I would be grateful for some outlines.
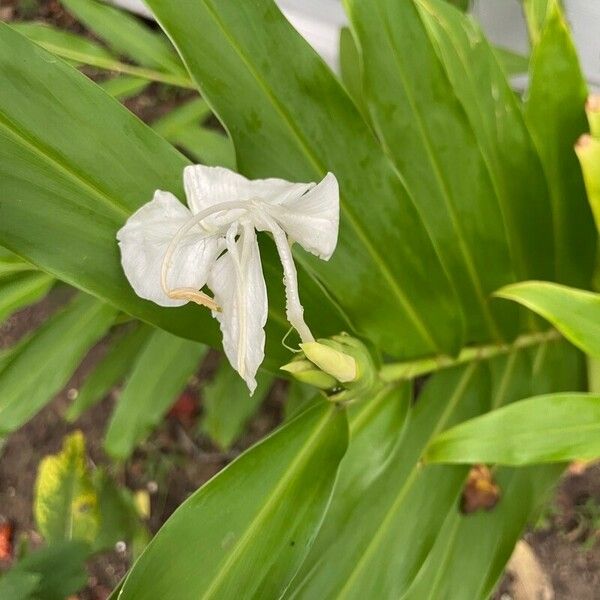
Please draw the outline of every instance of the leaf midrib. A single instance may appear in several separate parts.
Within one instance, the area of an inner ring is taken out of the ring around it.
[[[312,451],[314,454],[313,444],[332,417],[331,410],[327,410],[316,425],[314,430],[299,451],[282,478],[278,482],[268,499],[262,506],[254,519],[235,545],[217,573],[208,589],[201,596],[201,600],[207,600],[217,593],[232,566],[243,557],[244,550],[252,543],[255,532],[261,528],[284,493],[289,483],[297,476],[297,472],[308,462]]]

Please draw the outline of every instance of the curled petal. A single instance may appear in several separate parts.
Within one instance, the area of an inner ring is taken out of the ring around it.
[[[235,241],[237,225],[231,227],[227,236],[227,251],[217,261],[209,277],[208,284],[215,295],[215,299],[221,308],[221,312],[213,312],[213,316],[219,321],[223,337],[223,345],[226,356],[233,367],[247,383],[250,393],[254,392],[256,385],[255,375],[264,358],[265,335],[264,328],[267,318],[267,295],[255,230],[250,223],[244,223],[239,239]]]
[[[166,294],[161,283],[162,263],[171,242],[177,233],[191,218],[191,212],[172,194],[157,190],[152,201],[143,206],[131,216],[117,234],[121,253],[121,261],[125,274],[138,296],[152,301],[162,306],[180,306],[187,303],[188,299],[173,299]],[[185,235],[173,251],[166,279],[168,289],[187,288],[198,291],[206,282],[209,271],[217,255],[217,242],[207,236],[198,225]]]
[[[274,205],[269,205],[268,210],[271,215],[286,232],[289,237],[300,244],[304,248],[323,259],[328,260],[334,252],[337,242],[339,223],[339,189],[337,179],[332,173],[328,173],[321,182],[300,197],[288,198]]]
[[[184,183],[188,204],[193,213],[197,213],[211,206],[225,202],[238,201],[246,201],[258,199],[270,202],[283,202],[297,198],[313,187],[315,183],[293,183],[277,178],[250,180],[237,173],[222,167],[214,167],[199,165],[193,165],[185,168],[184,173]],[[218,225],[221,215],[206,220]]]

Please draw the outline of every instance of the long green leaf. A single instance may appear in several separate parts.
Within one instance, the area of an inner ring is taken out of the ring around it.
[[[97,60],[117,61],[116,57],[104,47],[86,37],[42,23],[33,22],[11,23],[12,28],[51,52],[64,56],[79,56],[79,59],[72,59],[79,63],[88,64]]]
[[[586,460],[600,457],[600,395],[571,393],[540,396],[527,399],[470,420],[443,433],[433,440],[425,455],[425,460],[432,463],[450,463],[459,464],[488,463],[517,466],[554,462],[566,462],[579,459]]]
[[[185,70],[169,42],[162,34],[154,32],[135,17],[123,11],[96,0],[61,0],[62,4],[82,23],[102,39],[116,52],[123,55],[144,66],[160,69],[175,74],[184,74]]]
[[[235,598],[279,598],[308,552],[328,504],[339,463],[345,451],[347,440],[347,425],[344,411],[322,402],[305,412],[244,454],[199,490],[177,510],[152,541],[127,578],[121,592],[120,600],[155,597],[168,600]]]
[[[533,49],[530,68],[530,82],[525,114],[528,125],[538,148],[549,183],[553,206],[558,280],[564,284],[582,287],[589,285],[595,260],[596,232],[579,164],[573,148],[577,140],[588,129],[584,108],[588,93],[585,80],[568,26],[556,0],[550,0],[548,13]]]
[[[101,82],[100,85],[104,90],[112,96],[122,101],[140,93],[148,86],[148,81],[137,77],[122,75],[121,75],[107,79]]]
[[[121,335],[115,335],[111,342],[111,346],[104,357],[95,367],[93,371],[87,378],[78,392],[77,396],[68,409],[65,416],[68,421],[73,422],[87,410],[102,399],[131,369],[136,357],[152,333],[153,329],[147,325],[136,324],[133,329]]]
[[[507,286],[497,292],[496,296],[517,302],[532,310],[550,322],[568,339],[585,352],[600,359],[600,295],[594,293],[547,282],[530,281]]]
[[[152,128],[162,136],[169,140],[180,132],[199,125],[211,114],[211,109],[203,98],[195,98],[169,112],[164,116],[152,123]]]
[[[203,164],[214,166],[221,166],[235,170],[236,164],[235,150],[230,138],[215,130],[204,127],[199,128],[192,128],[180,131],[173,136],[171,140],[173,144],[177,145],[189,156],[193,159]]]
[[[298,259],[325,284],[355,327],[391,353],[403,357],[455,351],[462,343],[462,324],[453,291],[415,206],[417,202],[407,191],[371,131],[333,74],[286,20],[272,0],[238,3],[221,0],[185,0],[175,3],[165,0],[148,0],[148,4],[177,47],[201,91],[225,125],[235,144],[239,169],[248,176],[279,176],[293,180],[316,180],[331,170],[339,180],[343,202],[338,250],[327,264],[298,250]],[[308,322],[313,317],[307,308]]]
[[[0,322],[17,310],[25,306],[29,305],[42,298],[49,290],[52,286],[54,282],[53,278],[44,273],[34,272],[25,272],[18,275],[7,278],[0,279]]]
[[[222,449],[228,449],[239,437],[243,432],[248,421],[256,412],[268,393],[274,378],[265,372],[259,372],[257,379],[258,387],[251,397],[245,383],[226,361],[222,361],[214,378],[210,383],[203,387],[202,396],[203,417],[200,424],[201,430],[205,433]]]
[[[21,426],[47,403],[64,386],[91,346],[103,336],[114,320],[116,312],[113,308],[86,295],[80,295],[63,310],[49,320],[9,358],[0,374],[0,433],[4,434],[13,431]]]
[[[132,453],[136,445],[158,424],[192,375],[197,369],[206,349],[203,345],[176,337],[164,331],[154,331],[145,345],[133,365],[131,373],[121,394],[116,408],[113,414],[106,434],[104,446],[107,452],[114,458],[125,459]]]
[[[0,24],[0,78],[11,83],[0,87],[0,228],[0,243],[57,277],[114,305],[125,312],[181,336],[216,345],[220,343],[218,328],[208,311],[190,306],[174,309],[164,309],[137,297],[122,273],[115,234],[132,212],[151,199],[156,189],[169,190],[183,199],[182,172],[188,161],[171,146],[85,77],[4,25]],[[278,282],[268,287],[271,317],[267,329],[267,356],[276,368],[289,357],[280,343],[288,329],[284,314],[285,303],[281,283],[281,269],[272,244],[264,244],[261,250],[268,282]],[[316,335],[329,335],[348,327],[319,285],[301,273],[302,296]]]
[[[556,275],[556,241],[548,232],[553,231],[553,208],[546,179],[538,153],[525,122],[521,107],[502,70],[492,49],[474,21],[439,0],[414,0],[444,69],[476,135],[479,146],[496,193],[502,201],[502,214],[510,241],[512,265],[518,279],[532,278],[553,279]],[[580,265],[584,273],[588,265]]]
[[[476,600],[488,598],[524,525],[539,505],[540,496],[556,478],[558,471],[553,467],[528,472],[525,477],[505,469],[497,474],[503,485],[502,512],[478,516],[479,529],[473,530],[472,517],[459,514],[459,500],[467,469],[459,466],[423,465],[421,461],[428,444],[440,431],[490,409],[539,392],[580,389],[584,382],[581,355],[563,342],[555,340],[530,349],[438,373],[429,380],[410,412],[405,427],[397,420],[398,442],[391,455],[364,489],[358,484],[333,497],[332,504],[314,548],[286,596],[290,598],[390,598],[409,597],[413,600],[448,598],[459,600]],[[462,544],[463,536],[472,540],[482,531],[492,531],[481,543]],[[343,462],[339,480],[344,481]]]
[[[362,51],[367,99],[375,126],[412,194],[418,201],[421,214],[436,243],[439,254],[459,293],[464,313],[468,316],[468,338],[477,341],[501,338],[506,333],[514,333],[516,307],[512,311],[497,303],[492,305],[489,296],[498,286],[515,280],[515,251],[507,216],[515,212],[514,203],[521,202],[520,196],[499,188],[493,179],[478,132],[471,122],[437,52],[436,44],[417,1],[376,0],[367,3],[356,0],[347,0],[346,5]],[[465,17],[445,6],[452,18],[446,18],[437,2],[432,5],[435,17],[460,34],[471,24]],[[491,97],[493,90],[483,83],[476,89],[479,96]],[[478,59],[487,58],[491,50],[480,43]],[[515,126],[512,119],[499,125],[507,128]],[[532,226],[529,214],[526,225]],[[534,224],[541,228],[545,223]]]

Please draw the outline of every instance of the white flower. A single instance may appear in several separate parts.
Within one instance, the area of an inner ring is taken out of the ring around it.
[[[225,168],[196,165],[184,168],[184,180],[188,209],[168,192],[156,191],[153,200],[140,208],[117,234],[125,274],[137,294],[162,306],[180,306],[190,301],[209,307],[220,324],[225,352],[231,364],[245,380],[252,393],[256,386],[255,375],[264,357],[264,328],[267,318],[267,296],[256,231],[267,231],[272,235],[283,267],[287,318],[304,342],[315,340],[304,320],[291,246],[294,242],[327,261],[336,247],[339,221],[339,193],[336,177],[330,173],[319,183],[293,183],[278,179],[250,180]],[[200,290],[206,285],[213,291],[214,298]]]

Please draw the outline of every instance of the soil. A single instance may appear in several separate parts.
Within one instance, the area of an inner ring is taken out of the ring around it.
[[[39,462],[45,456],[59,451],[64,435],[78,429],[84,432],[91,463],[108,467],[118,481],[133,490],[147,489],[151,498],[151,516],[147,526],[154,533],[175,509],[195,490],[241,452],[274,428],[282,420],[284,384],[275,385],[258,415],[251,421],[243,438],[229,453],[221,452],[191,424],[170,417],[144,442],[127,463],[117,468],[109,462],[102,449],[103,434],[119,392],[117,387],[103,401],[87,412],[75,424],[67,424],[63,416],[73,394],[105,349],[105,342],[101,342],[91,351],[63,391],[22,429],[9,436],[0,452],[0,522],[8,519],[15,527],[16,537],[25,536],[35,545],[42,541],[35,529],[32,511],[33,487]],[[553,584],[555,600],[600,600],[600,464],[574,473],[567,473],[558,488],[552,505],[538,526],[524,536]],[[36,19],[93,37],[54,0],[0,0],[0,21]],[[88,586],[79,596],[82,600],[104,600],[126,571],[130,561],[129,550],[120,548],[96,558],[90,563]],[[36,327],[67,300],[70,292],[64,287],[58,287],[38,305],[25,309],[0,326],[0,349],[11,345],[30,330]],[[127,106],[145,121],[151,122],[190,97],[192,93],[152,84],[140,95],[128,101]],[[210,353],[187,392],[201,403],[201,383],[212,376],[219,359],[218,353]],[[513,598],[510,578],[506,577],[495,597],[507,600]],[[96,80],[106,77],[104,73],[87,70],[86,74]]]

